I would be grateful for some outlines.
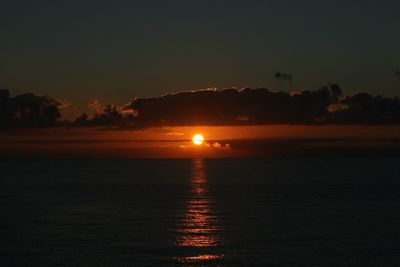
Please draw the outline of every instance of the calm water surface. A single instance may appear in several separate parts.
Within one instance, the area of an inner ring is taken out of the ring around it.
[[[0,266],[229,266],[399,266],[400,259],[400,159],[391,158],[341,159],[287,159],[283,160],[247,159],[126,160],[120,161],[14,161],[0,162],[0,205],[1,209],[0,232]]]

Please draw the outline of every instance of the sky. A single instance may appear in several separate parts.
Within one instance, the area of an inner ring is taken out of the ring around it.
[[[168,92],[215,87],[220,88],[265,87],[278,90],[289,91],[288,85],[274,80],[274,73],[279,71],[293,74],[293,90],[315,89],[330,82],[338,82],[348,95],[359,91],[390,96],[399,95],[400,83],[394,74],[396,68],[400,68],[399,1],[388,0],[384,1],[297,1],[292,0],[238,1],[105,1],[98,0],[74,1],[24,1],[16,0],[3,2],[0,12],[0,88],[9,88],[13,95],[30,91],[66,100],[84,111],[89,100],[96,97],[105,103],[123,104],[136,97],[158,96]]]
[[[64,128],[36,129],[30,131],[16,130],[10,134],[6,132],[0,132],[0,159],[121,159],[144,158],[198,158],[261,157],[285,158],[337,156],[343,157],[360,156],[399,156],[400,146],[400,133],[398,125],[372,126],[349,125],[345,126],[330,125],[320,126],[294,125],[259,125],[257,126],[190,126],[146,128],[133,131],[129,129],[125,130],[82,128],[62,129]],[[199,145],[195,144],[192,139],[197,134],[201,134],[204,138],[204,142]]]

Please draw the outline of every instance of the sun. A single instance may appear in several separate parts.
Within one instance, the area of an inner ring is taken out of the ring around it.
[[[195,145],[202,145],[204,141],[204,137],[200,134],[197,134],[193,136],[192,140]]]

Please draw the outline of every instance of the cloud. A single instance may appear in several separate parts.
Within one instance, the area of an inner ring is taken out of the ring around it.
[[[331,123],[347,124],[400,124],[400,103],[399,99],[395,97],[393,98],[379,96],[374,96],[364,93],[359,93],[352,96],[348,96],[340,101],[339,105],[347,107],[337,110],[332,114]]]
[[[400,123],[400,103],[398,98],[392,97],[373,96],[365,93],[361,93],[351,96],[343,97],[343,92],[339,84],[329,84],[319,89],[288,93],[272,91],[265,88],[254,89],[246,88],[241,90],[233,89],[227,89],[221,90],[211,89],[195,91],[188,91],[151,98],[136,98],[123,109],[135,111],[134,123],[136,127],[160,126],[207,125],[251,125],[274,124],[302,124],[306,125],[319,124],[387,124]]]
[[[66,109],[70,107],[71,106],[70,102],[69,102],[66,100],[58,100],[59,104],[58,108],[61,109]]]
[[[74,122],[74,126],[87,126],[85,127],[94,126],[111,126],[132,127],[132,119],[135,115],[135,111],[126,109],[112,104],[108,104],[105,106],[102,105],[98,99],[93,98],[89,101],[88,106],[91,111],[92,111],[93,115],[92,117],[85,113],[81,114]]]
[[[346,110],[349,108],[349,105],[344,104],[340,103],[334,103],[332,104],[327,108],[330,113],[334,113]]]
[[[38,127],[55,125],[61,117],[60,109],[69,105],[66,101],[60,101],[48,96],[41,96],[31,93],[22,94],[14,97],[11,97],[8,89],[0,89],[0,127],[21,126]]]
[[[278,72],[274,74],[274,78],[277,80],[284,81],[292,81],[293,79],[293,75],[281,72]]]
[[[226,144],[222,144],[218,142],[211,142],[207,143],[208,146],[213,149],[231,149],[231,145],[227,143]]]
[[[135,98],[128,104],[122,107],[110,104],[104,106],[96,99],[92,99],[88,105],[94,115],[82,114],[77,117],[73,123],[63,121],[63,125],[88,126],[100,126],[122,128],[135,128],[175,126],[218,125],[259,125],[280,124],[303,125],[338,124],[400,124],[400,100],[396,97],[375,96],[364,93],[360,93],[350,96],[343,97],[343,92],[339,84],[330,84],[315,90],[307,90],[296,92],[278,92],[263,88],[254,89],[246,88],[239,90],[234,88],[219,90],[214,88],[194,91],[187,91],[148,98]],[[60,101],[48,96],[41,96],[30,93],[19,95],[12,97],[7,89],[1,89],[0,94],[0,127],[7,127],[22,126],[37,127],[61,125],[61,117],[60,110],[69,105],[68,101]],[[170,135],[179,135],[179,132],[171,132]]]
[[[211,149],[216,150],[230,150],[231,148],[231,144],[227,143],[223,144],[219,142],[213,141],[209,141],[211,142],[204,142],[203,145],[204,146]],[[179,145],[179,148],[184,149],[193,149],[197,147],[196,145],[192,144],[186,145],[188,144],[183,144]]]
[[[184,134],[184,133],[179,131],[173,130],[167,132],[164,134],[171,136],[183,136]]]
[[[248,125],[271,124],[314,124],[327,123],[332,113],[328,110],[329,106],[339,101],[341,90],[338,85],[334,84],[312,91],[307,90],[295,93],[276,92],[264,88],[254,89],[246,88],[241,90],[233,89],[227,89],[221,90],[211,89],[195,91],[188,91],[151,98],[136,98],[126,106],[124,110],[133,110],[138,115],[134,117],[135,126],[139,127],[160,126],[205,125]]]
[[[400,81],[400,70],[396,69],[395,71],[395,75]]]
[[[94,98],[89,101],[88,106],[91,111],[96,114],[102,113],[103,108],[99,100],[95,98]]]

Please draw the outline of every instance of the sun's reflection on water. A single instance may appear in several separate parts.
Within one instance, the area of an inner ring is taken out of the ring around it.
[[[176,246],[183,249],[186,255],[174,258],[176,261],[184,263],[201,263],[220,260],[224,257],[222,253],[217,253],[222,246],[221,228],[218,216],[213,207],[214,201],[207,188],[207,178],[203,159],[194,159],[193,164],[192,180],[190,186],[190,192],[185,213],[182,217],[181,223],[178,226],[178,234]]]

